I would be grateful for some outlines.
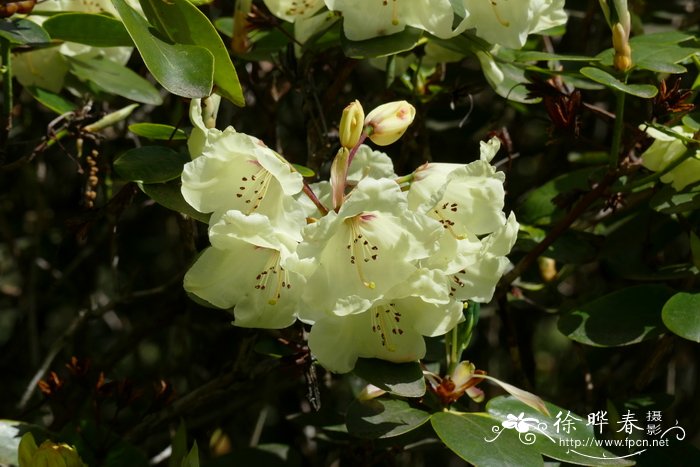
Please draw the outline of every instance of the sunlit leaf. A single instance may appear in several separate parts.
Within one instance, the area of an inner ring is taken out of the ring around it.
[[[158,105],[162,103],[162,99],[157,89],[148,81],[126,67],[102,57],[80,56],[67,57],[70,72],[83,81],[90,81],[104,91],[125,97],[134,101],[149,104]]]
[[[184,164],[190,161],[189,156],[183,153],[175,151],[167,147],[161,146],[145,146],[126,151],[114,161],[114,168],[116,173],[121,177],[127,180],[145,183],[160,183],[169,181],[180,177]]]
[[[417,362],[409,363],[395,363],[377,359],[373,359],[359,358],[353,372],[368,382],[382,389],[397,395],[407,397],[420,397],[425,393],[426,389],[425,381],[420,366]]]
[[[114,18],[103,15],[83,13],[64,13],[49,17],[42,25],[46,31],[50,34],[52,39],[67,41],[98,47],[134,46],[133,42],[122,22]]]
[[[155,140],[183,140],[187,139],[186,133],[181,129],[179,129],[170,125],[153,123],[147,123],[137,123],[129,125],[128,130],[139,136]]]
[[[700,343],[700,294],[680,292],[670,298],[663,308],[662,315],[663,321],[667,328],[676,334],[686,339]]]
[[[374,439],[379,438],[389,438],[403,434],[418,428],[430,419],[430,413],[412,407],[405,401],[383,397],[381,398],[364,401],[355,400],[348,409],[346,416],[346,424],[349,432],[358,437]]]
[[[214,68],[214,57],[206,48],[192,45],[171,43],[160,36],[156,35],[151,27],[142,16],[126,4],[125,0],[111,0],[119,13],[125,26],[149,70],[160,84],[170,92],[183,97],[198,98],[209,96],[212,92]]]
[[[646,84],[628,84],[624,83],[605,71],[599,68],[589,67],[585,67],[580,70],[581,74],[592,80],[615,90],[624,92],[642,98],[652,98],[658,93],[658,89],[655,86]]]
[[[628,345],[655,338],[665,331],[661,319],[661,309],[673,292],[666,286],[650,284],[630,287],[614,292],[574,308],[561,316],[558,323],[559,330],[573,340],[589,345],[601,347],[620,346]]]
[[[145,12],[148,18],[164,36],[168,37],[174,44],[199,46],[209,51],[214,58],[213,75],[213,80],[217,93],[239,106],[244,106],[243,93],[234,67],[227,49],[215,28],[207,17],[195,6],[186,0],[140,0]]]

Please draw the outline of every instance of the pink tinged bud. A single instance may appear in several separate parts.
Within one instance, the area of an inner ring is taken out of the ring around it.
[[[345,194],[346,179],[349,163],[349,156],[350,152],[347,148],[343,147],[338,152],[332,163],[331,170],[330,180],[332,191],[333,206],[335,210],[339,209],[343,202]]]
[[[472,386],[466,390],[466,394],[473,400],[478,403],[483,402],[485,395],[483,391],[477,387],[476,386]]]
[[[379,106],[370,112],[365,119],[365,126],[370,127],[369,138],[376,144],[380,146],[385,146],[393,143],[401,137],[413,120],[415,116],[415,108],[406,101],[396,101]]]
[[[374,399],[384,395],[386,391],[375,386],[369,383],[361,392],[358,396],[358,400],[362,401],[366,401]]]
[[[359,101],[355,100],[344,109],[342,115],[339,128],[339,134],[341,145],[345,148],[350,149],[357,145],[360,140],[364,127],[364,120],[365,118],[364,111]]]

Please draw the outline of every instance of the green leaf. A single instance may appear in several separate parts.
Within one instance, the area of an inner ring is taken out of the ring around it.
[[[359,437],[373,439],[395,437],[418,428],[430,419],[430,413],[411,407],[406,401],[382,397],[366,401],[354,400],[348,409],[346,416],[346,424],[349,433]]]
[[[550,61],[584,61],[589,62],[598,60],[594,57],[579,55],[566,55],[536,51],[513,51],[513,57],[516,62]]]
[[[48,33],[39,25],[31,21],[24,19],[8,21],[6,20],[0,21],[0,37],[5,39],[14,44],[31,45],[42,44],[49,43],[51,39]]]
[[[545,404],[551,416],[546,416],[514,398],[502,396],[490,400],[487,404],[487,411],[497,422],[498,426],[507,431],[516,432],[516,430],[503,428],[501,422],[523,414],[523,419],[533,419],[527,423],[530,427],[529,431],[520,435],[520,440],[532,442],[531,447],[540,453],[557,460],[574,464],[603,466],[607,465],[628,466],[634,464],[628,460],[619,458],[614,454],[600,447],[594,446],[591,440],[595,439],[594,425],[587,425],[587,418],[576,414],[550,403]],[[557,415],[559,415],[559,424],[557,425]]]
[[[670,331],[686,339],[700,343],[700,293],[690,293],[680,292],[671,297],[663,307],[662,314],[663,322]]]
[[[545,225],[554,222],[564,215],[566,211],[554,204],[554,200],[558,195],[575,196],[577,192],[589,190],[595,174],[601,168],[595,167],[588,167],[564,174],[550,181],[528,193],[524,198],[522,204],[516,208],[516,214],[519,222],[534,225]]]
[[[292,164],[296,171],[300,173],[303,177],[307,178],[308,177],[313,177],[317,174],[311,169],[307,167],[297,164]]]
[[[198,212],[187,203],[181,193],[180,183],[169,183],[139,184],[139,186],[144,193],[163,206],[174,211],[179,212],[199,221],[204,223],[208,223],[210,215]]]
[[[171,455],[168,461],[168,467],[179,467],[184,461],[187,451],[187,441],[186,426],[184,420],[180,419],[180,423],[171,443]]]
[[[60,115],[76,110],[76,105],[57,94],[35,86],[28,86],[24,88],[32,95],[32,97],[51,110]]]
[[[668,287],[654,284],[635,286],[616,291],[566,312],[560,318],[558,324],[559,330],[573,340],[589,345],[601,347],[620,346],[628,345],[655,338],[665,331],[661,319],[661,309],[672,293]]]
[[[412,49],[420,42],[423,32],[419,29],[411,27],[406,27],[402,32],[361,41],[352,41],[346,38],[344,34],[341,34],[341,46],[346,56],[358,59],[380,57],[407,51]]]
[[[198,447],[196,441],[194,441],[193,446],[185,458],[182,460],[181,467],[199,467],[200,464],[199,461]]]
[[[147,67],[157,81],[170,92],[179,96],[190,98],[202,98],[210,95],[213,87],[214,57],[209,51],[202,47],[183,44],[173,44],[156,35],[142,16],[126,4],[125,0],[111,0],[141,55]]]
[[[660,190],[654,194],[649,203],[654,210],[667,214],[673,214],[697,210],[700,206],[700,186],[694,186],[682,192],[678,192],[670,186],[665,186]]]
[[[451,412],[440,412],[432,415],[431,423],[436,433],[446,446],[467,462],[479,466],[519,467],[542,466],[543,460],[536,450],[522,443],[516,434],[515,430],[503,430],[497,438],[492,427],[500,427],[500,421],[485,413],[468,413],[458,414]]]
[[[69,71],[81,80],[92,82],[102,90],[125,97],[131,100],[148,104],[158,105],[162,103],[162,99],[157,89],[149,82],[128,68],[124,66],[102,57],[76,56],[72,57],[65,57],[69,64]]]
[[[182,130],[170,125],[151,123],[138,123],[129,125],[128,130],[139,136],[155,140],[183,140],[187,139],[186,133]]]
[[[395,363],[377,359],[372,359],[360,358],[357,362],[354,371],[356,375],[364,379],[368,382],[382,389],[397,395],[405,397],[420,397],[426,392],[426,386],[422,371],[418,362],[402,363]]]
[[[627,93],[642,98],[653,98],[658,92],[657,88],[653,85],[641,84],[628,84],[624,83],[602,69],[591,67],[584,67],[580,69],[580,73],[590,79],[606,86],[612,89]]]
[[[118,175],[126,180],[145,183],[163,183],[180,177],[184,164],[190,161],[189,156],[185,154],[163,146],[145,146],[126,151],[114,161],[114,170]]]
[[[630,45],[632,52],[632,61],[633,67],[663,73],[684,73],[688,70],[679,63],[700,52],[700,48],[678,45],[693,39],[692,35],[674,31],[642,35],[630,38]],[[612,66],[614,53],[611,48],[600,53],[597,57],[604,66]]]
[[[41,26],[50,34],[51,38],[83,44],[96,47],[109,47],[126,46],[133,47],[134,43],[121,21],[104,15],[84,13],[64,13],[49,17]]]
[[[237,74],[226,47],[217,31],[208,18],[195,6],[186,0],[141,0],[144,11],[159,31],[176,44],[184,44],[203,47],[211,53],[214,60],[213,79],[217,93],[239,106],[243,106],[245,102]]]

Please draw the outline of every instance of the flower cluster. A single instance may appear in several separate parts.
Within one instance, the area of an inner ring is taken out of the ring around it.
[[[338,373],[352,370],[358,357],[374,357],[396,362],[416,361],[425,355],[424,336],[438,336],[450,331],[463,317],[463,300],[489,301],[496,284],[509,263],[505,256],[515,241],[518,225],[513,215],[504,215],[504,175],[489,163],[500,147],[497,138],[481,145],[481,159],[465,165],[427,163],[408,176],[396,176],[390,157],[363,144],[368,139],[379,146],[396,142],[412,121],[416,111],[407,102],[394,102],[380,106],[365,116],[359,101],[348,105],[339,124],[341,147],[332,165],[330,180],[306,185],[301,175],[284,158],[253,137],[228,128],[222,131],[212,128],[210,116],[217,103],[194,100],[190,112],[194,127],[189,146],[193,160],[184,166],[181,189],[185,200],[200,212],[211,213],[208,232],[211,244],[198,258],[183,280],[186,290],[217,307],[233,310],[235,326],[283,329],[298,319],[310,325],[309,348],[323,366]]]
[[[323,8],[340,13],[343,19],[343,31],[349,40],[359,41],[401,32],[408,26],[424,30],[437,37],[447,39],[468,29],[474,29],[477,36],[491,43],[513,48],[523,47],[528,34],[540,32],[565,23],[564,0],[519,0],[515,2],[504,0],[464,0],[460,1],[442,0],[263,0],[275,16],[290,22],[297,22],[303,37],[309,37],[308,29],[313,29],[328,21],[327,15],[315,15]],[[457,26],[453,28],[454,20],[458,19]]]

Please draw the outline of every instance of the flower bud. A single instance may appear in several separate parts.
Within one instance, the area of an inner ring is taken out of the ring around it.
[[[415,116],[415,108],[406,101],[396,101],[379,106],[370,112],[365,119],[365,125],[371,127],[371,132],[368,137],[376,144],[382,146],[392,144],[400,138],[412,122]]]
[[[331,168],[330,181],[332,189],[333,209],[339,209],[343,202],[345,194],[346,179],[349,163],[349,157],[350,151],[346,147],[340,148],[333,161]]]
[[[629,35],[629,30],[626,30],[621,23],[616,23],[612,29],[613,48],[615,52],[614,59],[614,65],[617,70],[622,71],[628,71],[632,66],[632,57],[628,39]]]
[[[341,145],[345,148],[351,149],[358,143],[362,134],[364,125],[364,111],[359,101],[356,100],[348,105],[343,111],[340,123],[339,134]]]

